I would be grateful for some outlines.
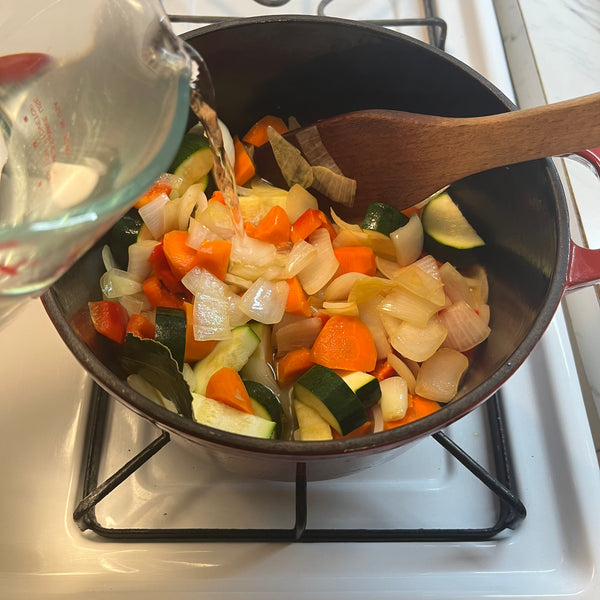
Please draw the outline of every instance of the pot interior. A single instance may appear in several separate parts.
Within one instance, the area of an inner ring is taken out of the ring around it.
[[[125,386],[113,345],[94,333],[87,316],[87,301],[100,299],[98,281],[103,269],[100,254],[101,243],[69,271],[45,297],[49,313],[66,342],[99,383],[148,418],[191,439],[207,440],[247,449],[292,456],[331,453],[375,447],[394,446],[436,430],[462,416],[485,400],[524,360],[549,323],[562,293],[568,258],[568,227],[566,206],[558,180],[550,161],[542,160],[497,169],[473,176],[452,186],[451,195],[487,243],[481,260],[487,270],[490,286],[491,336],[475,353],[457,399],[433,415],[404,427],[359,439],[328,442],[276,442],[251,439],[215,431],[167,412]],[[318,17],[255,18],[206,28],[184,36],[203,56],[211,72],[216,90],[217,112],[233,133],[243,135],[251,124],[266,114],[296,117],[301,124],[308,124],[321,118],[357,109],[382,108],[458,117],[492,114],[509,110],[511,105],[501,93],[471,70],[442,53],[410,38],[377,27]],[[364,213],[365,205],[353,208],[357,221]],[[346,219],[352,215],[339,211]]]

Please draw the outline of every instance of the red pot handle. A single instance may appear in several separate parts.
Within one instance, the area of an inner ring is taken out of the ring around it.
[[[565,285],[569,289],[574,289],[586,286],[600,281],[600,249],[590,249],[579,246],[571,240],[570,247],[569,265]],[[575,153],[577,155],[583,158],[595,171],[600,178],[600,148],[594,148]]]

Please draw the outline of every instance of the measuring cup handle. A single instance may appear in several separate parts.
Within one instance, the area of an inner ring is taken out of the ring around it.
[[[565,285],[566,289],[574,289],[586,286],[600,281],[600,249],[591,249],[582,247],[570,240],[570,248],[569,265]],[[600,148],[594,148],[575,153],[573,158],[582,157],[594,170],[600,179]]]

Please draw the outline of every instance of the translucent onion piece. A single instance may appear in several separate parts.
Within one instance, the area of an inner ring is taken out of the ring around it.
[[[143,314],[148,317],[148,313],[153,314],[153,307],[143,292],[131,294],[132,295],[121,296],[118,300],[121,305],[125,308],[130,316],[134,314]]]
[[[312,166],[313,176],[312,187],[319,192],[331,200],[338,203],[349,207],[353,206],[356,194],[357,184],[356,180],[341,175],[324,166]]]
[[[304,155],[312,166],[321,166],[326,167],[335,173],[343,175],[339,167],[327,150],[324,145],[316,125],[312,125],[297,132],[296,138]]]
[[[449,402],[455,397],[461,379],[468,366],[468,359],[460,352],[447,348],[440,348],[433,356],[423,362],[416,380],[416,393],[425,398],[439,402]]]
[[[394,244],[390,237],[377,231],[367,230],[365,232],[367,240],[366,245],[372,248],[373,252],[378,256],[380,256],[389,260],[396,260],[396,252]]]
[[[273,206],[280,206],[286,210],[288,193],[286,190],[276,187],[261,180],[253,180],[248,194],[239,195],[240,211],[244,220],[257,224],[267,213]]]
[[[387,278],[391,280],[399,270],[401,268],[397,261],[394,261],[380,257],[381,256],[376,256],[375,260],[378,271]]]
[[[251,318],[241,309],[241,298],[236,294],[229,290],[228,296],[229,304],[229,321],[231,329],[246,324]]]
[[[229,285],[234,286],[240,289],[246,290],[252,285],[253,281],[248,279],[243,278],[228,272],[225,276],[224,281]]]
[[[336,315],[356,316],[357,318],[359,315],[359,310],[357,304],[354,302],[323,302],[322,308],[324,312],[331,316]]]
[[[356,280],[353,285],[348,296],[348,301],[353,301],[359,304],[361,304],[383,293],[390,292],[396,285],[390,280],[378,277],[364,277]]]
[[[230,263],[248,264],[261,267],[267,267],[276,262],[277,251],[274,245],[263,241],[246,236],[241,237],[237,236],[232,240],[232,246],[230,256]]]
[[[448,331],[448,335],[444,343],[445,346],[454,349],[458,351],[463,352],[475,347],[489,337],[491,330],[484,320],[478,314],[475,310],[462,300],[453,304],[439,313],[439,317],[440,321]]]
[[[488,302],[489,288],[487,274],[484,267],[480,265],[473,265],[467,269],[462,273],[466,280],[473,296],[474,306],[481,304],[485,304]]]
[[[293,245],[287,257],[284,274],[285,278],[290,278],[296,275],[306,267],[317,255],[317,249],[311,244],[304,240],[300,240]]]
[[[184,230],[188,227],[189,219],[195,210],[198,214],[204,211],[207,207],[208,201],[203,189],[203,185],[197,183],[188,187],[183,196],[179,199],[178,222],[177,228],[180,230]]]
[[[477,313],[484,323],[489,326],[490,319],[491,315],[490,306],[487,304],[479,304],[476,309]]]
[[[128,265],[127,272],[135,279],[142,281],[150,275],[152,267],[148,261],[150,255],[159,242],[155,240],[143,240],[131,244],[128,249]]]
[[[117,265],[113,255],[112,251],[108,245],[104,245],[101,252],[101,256],[103,263],[105,271],[109,271],[110,269],[117,268]]]
[[[388,356],[392,349],[388,339],[388,336],[381,319],[377,307],[381,299],[378,295],[358,305],[360,319],[369,329],[373,338],[377,352],[378,359],[380,360]]]
[[[371,414],[373,422],[373,433],[377,433],[384,430],[384,426],[381,411],[379,404],[377,404],[371,408]]]
[[[158,240],[164,235],[165,231],[164,206],[170,201],[168,196],[166,194],[162,193],[138,210],[140,216],[150,231],[154,239]]]
[[[406,381],[408,392],[413,395],[415,392],[416,379],[413,373],[406,363],[395,354],[391,353],[387,355],[387,361],[397,374]]]
[[[381,397],[379,404],[381,411],[383,422],[395,421],[401,419],[405,416],[408,406],[408,390],[407,383],[401,376],[393,376],[380,381]]]
[[[218,202],[213,201],[208,203],[207,209],[196,215],[196,220],[222,239],[230,239],[235,234],[235,229],[231,213],[228,207]]]
[[[199,340],[222,340],[231,337],[229,290],[226,285],[207,270],[196,267],[186,274],[182,281],[194,294],[193,321],[194,339]]]
[[[318,201],[313,195],[300,185],[296,184],[290,188],[288,193],[285,208],[291,223],[295,222],[307,209],[318,209]]]
[[[412,263],[418,259],[422,252],[424,237],[423,229],[420,218],[417,213],[413,213],[408,221],[405,225],[390,233],[390,237],[395,247],[397,261],[399,265],[406,266]]]
[[[198,250],[202,244],[206,241],[218,240],[220,237],[210,229],[198,221],[194,218],[190,218],[187,227],[188,235],[186,244],[190,247]]]
[[[329,283],[339,267],[339,263],[334,253],[329,233],[326,229],[322,228],[312,233],[308,240],[317,252],[314,258],[298,273],[298,277],[303,288],[309,296],[316,293]]]
[[[289,291],[289,285],[284,281],[273,282],[261,277],[255,281],[251,287],[243,294],[240,301],[239,308],[252,319],[265,324],[273,324],[280,321],[285,311],[285,307]]]
[[[358,234],[363,234],[366,239],[365,233],[359,225],[350,223],[343,220],[337,215],[333,209],[330,209],[331,216],[334,223],[339,227],[340,231],[344,230],[348,230],[354,232]]]
[[[315,340],[322,328],[323,322],[319,317],[309,317],[295,321],[277,329],[274,335],[277,349],[277,355],[280,356],[290,351],[303,348],[311,348]]]
[[[333,247],[348,246],[366,246],[371,248],[376,255],[392,261],[396,261],[396,251],[393,242],[388,236],[372,230],[363,230],[357,225],[352,225],[344,222],[331,210],[332,218],[340,230],[333,243]]]
[[[362,273],[353,272],[349,272],[341,275],[332,280],[330,284],[324,289],[324,301],[329,302],[346,301],[356,281],[369,278],[369,276]]]
[[[389,340],[392,346],[401,356],[417,362],[421,362],[432,356],[444,341],[447,335],[447,330],[436,317],[431,318],[425,327],[419,327],[410,323],[394,319],[395,325],[390,328],[390,317],[386,318],[381,317],[383,322],[389,335]]]
[[[379,305],[379,309],[395,317],[411,323],[420,327],[424,327],[433,315],[438,312],[440,307],[434,304],[427,299],[419,296],[399,286],[396,290],[386,295]]]
[[[277,132],[272,127],[268,127],[267,131],[273,154],[285,180],[289,187],[297,183],[306,189],[313,184],[313,170],[311,166],[303,157],[300,151]]]
[[[428,254],[423,256],[414,262],[413,264],[435,279],[440,281],[441,277],[440,276],[438,262],[432,255]]]
[[[449,263],[444,263],[439,270],[441,279],[444,285],[444,289],[446,294],[450,299],[452,303],[463,301],[472,306],[474,303],[473,296],[469,287],[469,283],[454,266]]]
[[[397,272],[393,278],[393,282],[404,289],[412,293],[429,301],[440,308],[445,305],[445,296],[442,281],[434,278],[414,264],[402,268]]]
[[[117,268],[113,268],[101,275],[100,282],[100,287],[105,298],[113,299],[128,295],[134,294],[142,292],[142,283],[131,275],[126,271]]]

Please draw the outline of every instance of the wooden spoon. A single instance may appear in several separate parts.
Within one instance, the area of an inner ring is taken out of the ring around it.
[[[600,145],[600,92],[558,103],[482,117],[450,118],[387,110],[362,110],[327,118],[303,129],[316,128],[323,144],[344,175],[357,180],[357,202],[392,201],[401,209],[414,205],[459,179],[494,167],[579,151]],[[268,143],[254,153],[258,174],[275,184],[281,185],[282,177],[274,162]],[[296,130],[285,135],[287,140],[299,147]]]

